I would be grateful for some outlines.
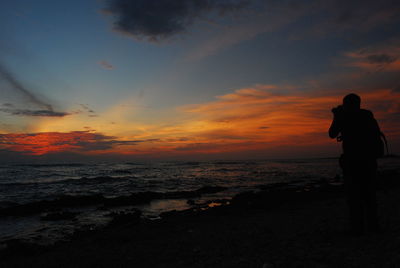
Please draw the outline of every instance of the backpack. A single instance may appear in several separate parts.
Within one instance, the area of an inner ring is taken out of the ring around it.
[[[387,156],[388,155],[389,155],[388,145],[387,140],[383,132],[380,131],[373,136],[375,136],[373,142],[372,140],[371,148],[372,154],[377,158],[381,158],[385,156],[385,152]],[[342,142],[343,140],[343,136],[341,135],[337,137],[337,142]]]
[[[349,119],[343,121],[341,135],[337,137],[337,141],[339,142],[343,141],[343,149],[345,154],[349,153],[353,155],[357,155],[361,157],[369,157],[380,158],[385,156],[385,151],[388,155],[388,144],[385,135],[381,132],[378,124],[374,117],[372,111],[361,109],[356,113],[350,113],[345,117]]]

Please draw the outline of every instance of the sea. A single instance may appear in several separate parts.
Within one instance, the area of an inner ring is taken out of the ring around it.
[[[75,232],[81,230],[94,230],[107,225],[112,219],[111,215],[134,209],[143,212],[141,217],[151,220],[159,220],[161,213],[174,210],[184,210],[200,204],[209,204],[213,200],[228,200],[239,193],[259,190],[262,186],[275,184],[300,185],[315,181],[340,180],[341,172],[336,158],[321,158],[315,159],[260,160],[254,161],[212,161],[190,162],[177,161],[151,162],[124,162],[62,163],[14,163],[0,164],[0,244],[12,240],[19,240],[42,244],[49,244],[65,239]],[[379,170],[400,170],[400,158],[388,158],[379,160]],[[218,205],[218,201],[211,204]]]

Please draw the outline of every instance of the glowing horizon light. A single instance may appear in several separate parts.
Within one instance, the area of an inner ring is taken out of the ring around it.
[[[29,155],[42,155],[53,153],[71,152],[89,155],[109,154],[132,155],[154,155],[163,154],[178,155],[209,154],[263,150],[267,151],[279,151],[281,147],[287,146],[303,150],[308,146],[325,146],[331,144],[326,133],[331,121],[330,108],[338,105],[341,99],[340,95],[322,96],[298,95],[284,95],[271,92],[272,86],[259,86],[254,88],[241,89],[225,95],[217,97],[214,101],[191,105],[187,105],[179,108],[180,112],[186,115],[187,119],[175,125],[147,125],[148,130],[139,135],[133,131],[129,131],[129,125],[124,132],[131,132],[131,136],[124,136],[107,135],[105,131],[91,129],[82,131],[59,132],[17,133],[0,134],[0,148]],[[389,119],[396,116],[398,111],[396,107],[400,107],[399,94],[390,90],[384,89],[363,94],[363,102],[374,111],[382,128],[390,138],[395,138],[400,132],[400,128]]]

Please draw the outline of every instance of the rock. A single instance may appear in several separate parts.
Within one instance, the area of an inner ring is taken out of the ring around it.
[[[130,212],[113,212],[107,215],[113,218],[109,224],[110,225],[117,225],[126,224],[139,223],[141,219],[142,212],[139,210],[135,209]]]
[[[275,266],[273,263],[265,262],[262,267],[263,268],[274,268]]]
[[[190,205],[195,205],[195,201],[191,199],[189,199],[188,201],[187,199],[187,204]]]
[[[59,212],[51,212],[44,215],[40,217],[41,220],[46,221],[50,221],[67,220],[74,219],[79,213],[67,211],[61,211]]]

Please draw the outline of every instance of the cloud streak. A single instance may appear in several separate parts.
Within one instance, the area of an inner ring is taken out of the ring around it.
[[[22,116],[49,117],[63,117],[71,114],[70,113],[53,111],[54,110],[52,105],[41,100],[20,82],[6,67],[0,64],[0,78],[8,83],[11,87],[13,91],[17,92],[27,99],[30,103],[40,108],[35,110],[29,109],[20,109],[16,108],[13,104],[7,103],[3,104],[4,108],[0,108],[0,112],[7,113],[11,115]]]
[[[53,107],[49,104],[41,100],[37,97],[29,90],[21,84],[16,77],[4,66],[0,64],[0,78],[4,80],[9,83],[10,86],[16,91],[21,94],[25,97],[32,103],[38,106],[47,110],[52,111]]]
[[[396,39],[394,40],[387,40],[386,42],[367,47],[354,51],[345,54],[345,58],[341,60],[345,63],[343,64],[348,66],[355,67],[366,70],[370,72],[400,72],[400,40]]]
[[[53,110],[34,110],[24,109],[6,108],[0,108],[0,111],[12,115],[21,116],[25,116],[44,117],[63,117],[71,114],[68,114],[70,113],[51,111]]]

